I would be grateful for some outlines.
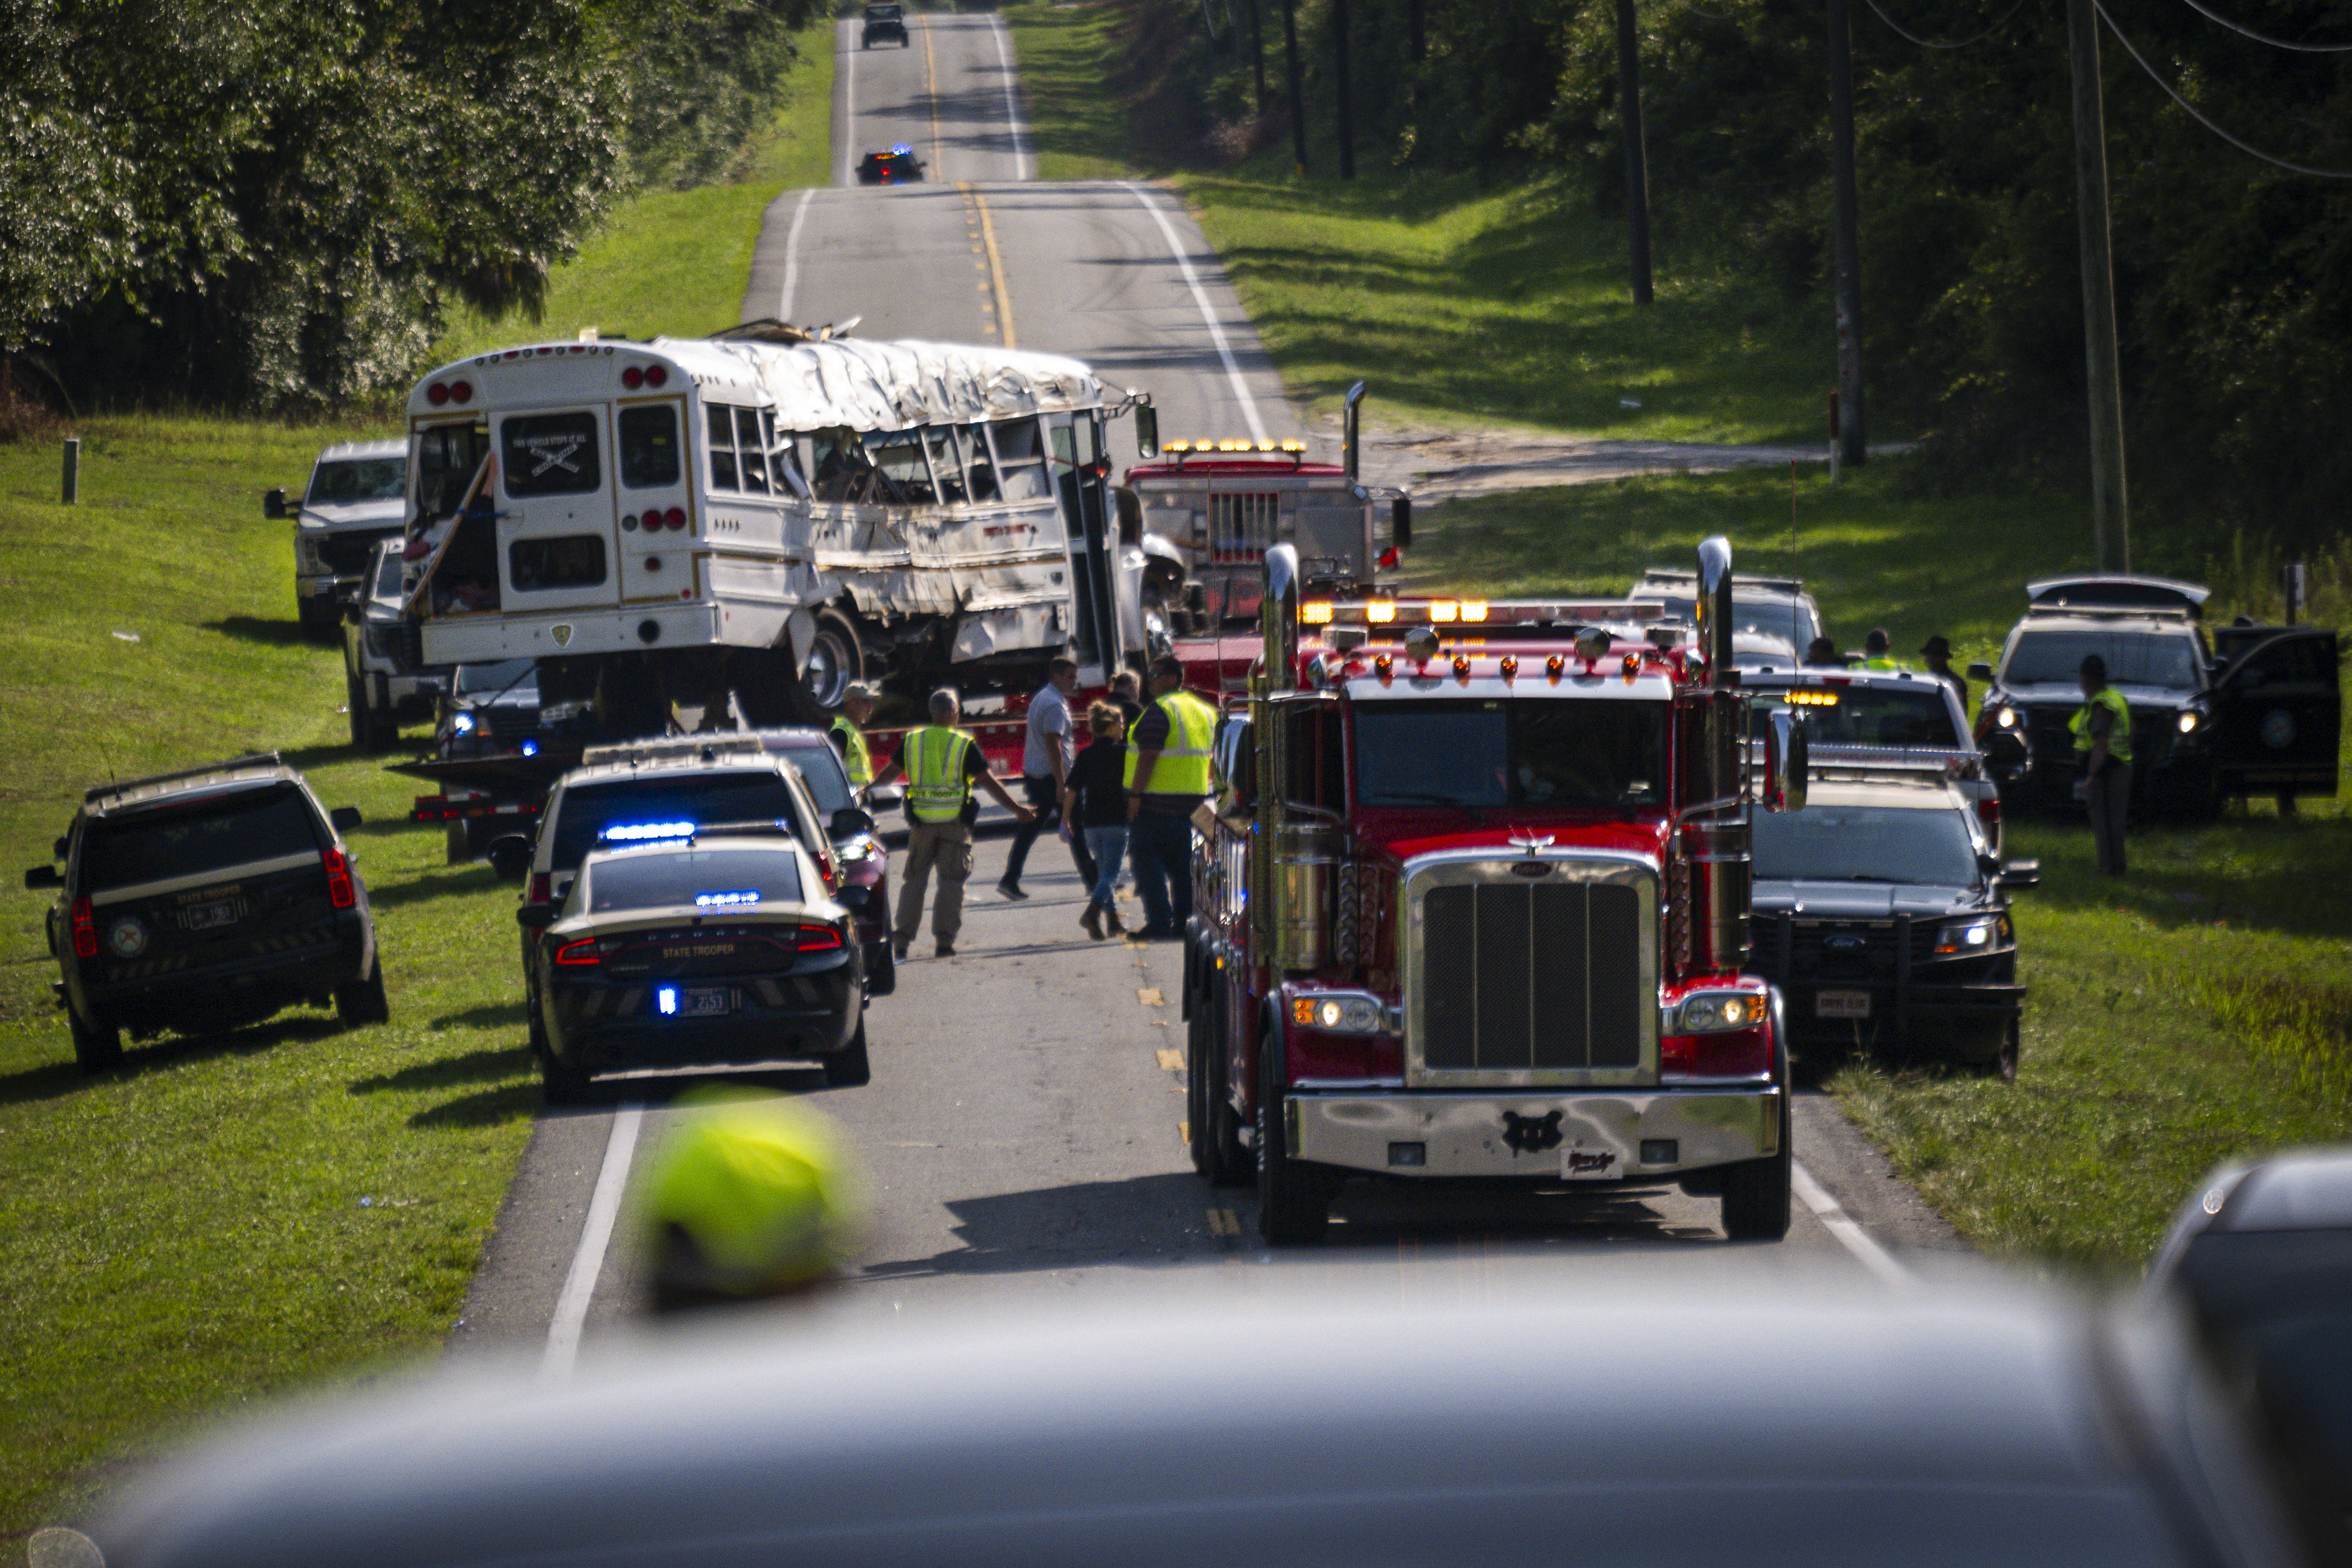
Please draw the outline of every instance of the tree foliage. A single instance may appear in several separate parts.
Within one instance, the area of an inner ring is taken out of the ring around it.
[[[570,255],[632,182],[690,183],[724,171],[759,124],[811,0],[0,0],[0,351],[41,350],[67,385],[99,398],[276,405],[339,401],[401,384],[415,372],[452,303],[537,315],[551,267]]]

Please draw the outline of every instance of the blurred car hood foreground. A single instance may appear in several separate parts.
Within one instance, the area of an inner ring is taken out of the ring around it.
[[[1214,1560],[1245,1568],[1458,1563],[1675,1565],[2291,1563],[2271,1492],[2168,1320],[2109,1314],[2064,1297],[1997,1290],[1859,1299],[1766,1285],[1710,1294],[1720,1307],[1616,1285],[1590,1306],[1423,1313],[1250,1301],[1174,1315],[1167,1304],[1067,1319],[833,1333],[784,1311],[644,1346],[549,1386],[505,1370],[446,1372],[399,1394],[303,1409],[215,1439],[142,1485],[90,1531],[114,1568],[341,1564],[797,1564],[1106,1568]]]

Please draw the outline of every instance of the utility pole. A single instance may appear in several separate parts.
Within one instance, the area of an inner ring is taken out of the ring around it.
[[[2067,0],[2067,9],[2084,317],[2095,556],[2100,571],[2129,572],[2128,511],[2120,391],[2118,342],[2114,292],[2097,26],[2093,0]]]
[[[1255,114],[1262,120],[1266,110],[1266,89],[1262,28],[1261,0],[1247,0],[1252,42],[1252,58],[1255,89],[1254,104]]]
[[[1288,111],[1293,132],[1296,173],[1302,177],[1308,172],[1307,134],[1303,111],[1303,98],[1295,13],[1297,0],[1283,0],[1283,5]]]
[[[1417,66],[1425,60],[1425,0],[1410,0],[1408,11],[1411,58]]]
[[[1355,164],[1350,84],[1349,0],[1333,0],[1333,25],[1335,46],[1335,78],[1339,175],[1344,181],[1355,178]]]
[[[1624,149],[1633,301],[1638,306],[1650,306],[1654,299],[1646,167],[1642,113],[1635,0],[1617,0],[1616,7],[1620,78],[1621,121]]]
[[[1840,458],[1845,466],[1860,466],[1866,461],[1862,351],[1862,322],[1849,0],[1828,0],[1828,65],[1832,125],[1833,205],[1833,286],[1837,360]]]

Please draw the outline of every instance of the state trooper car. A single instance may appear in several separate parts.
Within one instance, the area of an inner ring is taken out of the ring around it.
[[[82,1070],[95,1073],[121,1061],[122,1031],[142,1038],[167,1029],[192,1032],[232,1028],[261,1021],[291,1005],[332,1004],[347,1026],[385,1022],[389,1014],[368,895],[341,833],[361,824],[356,807],[322,808],[303,776],[270,752],[90,788],[54,853],[65,869],[46,864],[26,871],[26,887],[58,890],[47,921],[48,944],[63,973],[55,988]]]
[[[2084,706],[2077,676],[2085,655],[2102,657],[2110,684],[2130,706],[2133,807],[2200,816],[2217,810],[2230,796],[2336,795],[2341,715],[2337,641],[2333,630],[2240,624],[2218,631],[2218,658],[2200,623],[2209,590],[2197,584],[2149,577],[2074,576],[2028,584],[2028,612],[2009,634],[1999,667],[1971,664],[1969,677],[1989,682],[1976,728],[1992,773],[2012,805],[2055,805],[2069,802],[2078,765],[2070,722]]]
[[[2016,937],[2007,893],[2039,883],[2038,862],[2000,862],[1969,798],[1937,769],[1862,768],[1816,763],[1805,811],[1754,814],[1750,972],[1775,982],[1786,998],[1786,1025],[1801,1055],[1820,1056],[1850,1047],[1936,1055],[2013,1079],[2025,987],[2016,980]]]
[[[540,1056],[545,1096],[551,1104],[578,1098],[595,1071],[817,1058],[830,1084],[853,1087],[868,1081],[862,955],[848,907],[830,889],[806,848],[771,824],[720,825],[706,832],[686,822],[613,824],[581,864],[561,905],[523,904],[517,916],[533,942],[533,987],[544,1028]]]
[[[297,616],[306,635],[327,641],[345,610],[363,597],[379,542],[400,536],[404,529],[407,462],[405,442],[394,441],[332,445],[320,452],[299,501],[294,505]],[[264,495],[264,515],[275,521],[289,515],[288,493],[280,488]]]

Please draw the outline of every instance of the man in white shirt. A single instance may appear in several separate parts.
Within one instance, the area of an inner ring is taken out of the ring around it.
[[[1019,884],[1030,850],[1040,832],[1059,826],[1062,788],[1076,754],[1075,730],[1066,699],[1077,683],[1077,667],[1073,659],[1062,656],[1049,662],[1048,683],[1033,697],[1028,709],[1023,769],[1023,788],[1035,816],[1019,828],[1009,848],[1006,870],[997,890],[1009,900],[1028,898]],[[1097,879],[1097,868],[1081,837],[1074,836],[1069,846],[1084,887],[1091,888]]]

